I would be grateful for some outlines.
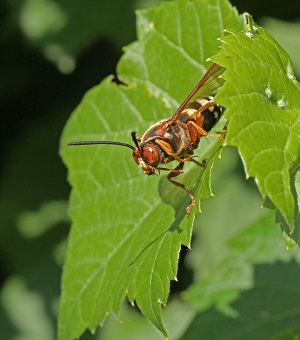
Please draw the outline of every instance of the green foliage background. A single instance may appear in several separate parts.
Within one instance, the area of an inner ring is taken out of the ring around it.
[[[8,339],[20,336],[31,339],[55,339],[61,269],[65,251],[65,242],[70,224],[66,211],[69,188],[66,181],[66,172],[58,155],[58,141],[65,122],[86,91],[106,76],[115,72],[116,63],[121,53],[121,47],[134,40],[134,8],[141,8],[145,3],[122,1],[117,3],[95,1],[88,6],[76,1],[2,1],[1,6],[1,93],[1,204],[0,211],[1,221],[0,238],[1,290],[0,327],[1,336]],[[259,209],[261,201],[251,181],[245,182],[241,163],[233,150],[229,149],[222,154],[222,167],[218,161],[214,172],[213,191],[216,197],[203,203],[201,216],[196,220],[193,250],[186,255],[186,249],[182,251],[178,281],[171,284],[171,293],[186,291],[185,298],[196,306],[196,310],[173,294],[163,316],[171,338],[193,339],[196,335],[218,339],[225,336],[214,330],[226,328],[226,337],[253,338],[253,333],[263,339],[270,330],[283,333],[287,328],[287,321],[297,320],[299,295],[297,280],[298,264],[289,261],[296,249],[286,253],[271,215]],[[111,315],[97,337],[106,339],[122,336],[153,339],[160,336],[140,314],[124,304],[120,314],[122,325]],[[290,1],[284,3],[245,1],[237,5],[239,12],[248,11],[258,19],[264,15],[290,20],[300,16],[298,2]],[[270,22],[265,21],[266,28],[283,44],[291,38],[291,31],[279,30],[279,37]],[[291,56],[297,55],[297,43],[286,46]],[[228,278],[225,292],[220,282],[224,277]],[[120,154],[120,162],[127,163],[127,157]],[[108,162],[108,170],[115,171],[116,167]],[[262,305],[262,297],[266,298],[260,311],[254,306]],[[252,314],[244,307],[250,305],[254,308]],[[100,14],[106,18],[110,25],[99,19]],[[208,291],[211,299],[202,299]],[[233,264],[240,271],[232,273]],[[274,296],[282,296],[282,301],[275,300]],[[214,303],[215,307],[198,314],[209,307]],[[245,194],[242,198],[238,195],[242,189]],[[26,22],[36,24],[26,28]],[[293,62],[297,72],[297,58]],[[230,308],[229,301],[236,301]],[[240,318],[232,319],[238,313]],[[261,288],[267,287],[265,294]],[[91,338],[86,333],[83,338]],[[283,27],[291,26],[284,22]]]

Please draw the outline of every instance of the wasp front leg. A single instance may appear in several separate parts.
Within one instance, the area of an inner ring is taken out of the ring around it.
[[[186,213],[189,214],[191,210],[195,205],[195,198],[191,192],[186,188],[184,184],[174,181],[172,178],[176,177],[183,172],[184,163],[180,163],[179,165],[168,174],[167,179],[174,185],[178,187],[183,189],[189,196],[191,200],[191,204],[186,208]]]
[[[181,163],[188,162],[190,162],[192,158],[190,156],[185,158],[180,158],[174,151],[172,147],[168,142],[161,139],[156,139],[155,142],[167,155],[172,157],[174,159]]]

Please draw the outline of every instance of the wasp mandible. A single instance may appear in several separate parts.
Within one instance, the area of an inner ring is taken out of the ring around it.
[[[212,101],[217,90],[225,81],[219,76],[224,72],[225,69],[214,63],[184,101],[178,108],[171,118],[162,120],[153,125],[142,135],[136,137],[136,132],[131,133],[135,146],[126,143],[111,141],[88,141],[72,142],[68,144],[72,146],[85,145],[105,144],[116,145],[127,147],[133,150],[133,159],[146,175],[153,175],[158,171],[168,171],[167,179],[176,186],[181,188],[189,195],[191,202],[186,209],[188,215],[195,204],[195,199],[192,193],[182,183],[176,182],[173,178],[183,173],[183,169],[185,162],[193,162],[198,165],[201,166],[192,156],[200,141],[201,137],[206,136],[211,136],[218,139],[223,138],[214,135],[210,135],[209,132],[218,121],[225,109]],[[159,167],[159,164],[165,164],[175,160],[180,163],[173,169]]]

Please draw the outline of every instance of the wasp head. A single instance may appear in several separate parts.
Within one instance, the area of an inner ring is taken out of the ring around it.
[[[160,162],[160,155],[158,147],[155,143],[151,142],[138,144],[138,143],[135,132],[132,132],[132,138],[135,144],[135,146],[133,149],[133,158],[137,165],[142,169],[145,174],[150,175],[154,175],[157,166]]]
[[[155,173],[156,168],[160,161],[160,157],[159,152],[157,146],[153,143],[148,143],[148,144],[136,146],[133,150],[133,158],[134,160],[143,171],[145,174],[150,175],[154,175]]]

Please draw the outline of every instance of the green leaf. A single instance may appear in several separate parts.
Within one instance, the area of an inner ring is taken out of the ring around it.
[[[133,340],[154,340],[152,339],[162,340],[166,338],[144,318],[141,313],[136,313],[130,306],[123,304],[120,311],[120,318],[122,322],[112,315],[108,317],[104,327],[101,330],[101,340],[121,339],[121,338]],[[181,339],[181,337],[189,327],[193,320],[196,314],[195,309],[187,303],[183,303],[178,296],[170,299],[167,306],[163,311],[163,315],[166,326],[169,330],[169,339]]]
[[[280,211],[276,211],[276,220],[280,223],[286,245],[288,249],[295,245],[296,243],[300,244],[300,164],[297,164],[291,171],[290,177],[291,189],[293,195],[296,199],[295,210],[294,216],[295,224],[297,227],[291,234],[290,229],[283,216]]]
[[[278,42],[289,54],[293,63],[294,68],[296,74],[300,74],[300,62],[299,58],[300,50],[300,34],[299,36],[300,28],[300,24],[298,21],[294,22],[289,21],[285,21],[274,18],[265,17],[260,20],[260,23],[264,29],[274,37]]]
[[[36,238],[45,233],[50,229],[56,225],[63,222],[69,222],[67,214],[67,202],[60,200],[53,201],[47,202],[42,205],[39,211],[28,211],[22,212],[18,218],[17,222],[19,231],[24,237],[29,238]]]
[[[239,295],[241,290],[245,290],[250,289],[253,285],[253,264],[270,263],[277,261],[275,260],[288,261],[294,257],[300,260],[298,253],[287,253],[282,244],[281,240],[278,236],[278,230],[274,228],[274,218],[271,213],[260,218],[254,223],[230,238],[225,245],[227,247],[223,251],[223,255],[209,272],[197,282],[190,287],[184,295],[189,302],[199,310],[204,310],[214,305],[220,311],[231,316],[236,316],[237,312],[232,308],[231,304]]]
[[[232,307],[232,303],[236,300],[243,290],[247,290],[253,287],[254,273],[254,265],[272,263],[279,261],[287,262],[294,258],[300,264],[300,253],[297,248],[292,249],[287,252],[280,236],[279,230],[274,223],[274,213],[265,209],[258,209],[261,204],[261,199],[256,191],[253,183],[243,181],[234,171],[237,167],[237,154],[233,153],[233,149],[228,148],[224,150],[222,157],[222,164],[217,164],[214,170],[219,170],[220,174],[214,174],[215,199],[203,202],[203,212],[196,221],[195,229],[196,237],[193,243],[193,248],[188,257],[188,265],[193,268],[194,276],[194,282],[183,295],[197,310],[202,311],[214,306],[218,310],[230,316],[237,316],[237,311]]]
[[[171,185],[164,176],[148,178],[141,173],[132,160],[130,150],[113,146],[67,147],[67,142],[79,140],[109,140],[130,142],[130,132],[134,130],[141,134],[152,124],[171,115],[203,75],[209,64],[206,59],[218,50],[217,38],[222,37],[224,28],[241,28],[242,20],[227,1],[180,0],[163,3],[160,7],[138,12],[138,41],[129,46],[118,67],[118,77],[125,85],[116,86],[109,77],[98,86],[89,91],[73,114],[64,131],[61,141],[61,152],[69,171],[69,180],[72,185],[70,212],[73,223],[68,244],[68,253],[63,278],[59,322],[59,339],[72,339],[80,336],[86,328],[93,329],[104,322],[106,315],[112,311],[117,313],[126,295],[131,303],[136,303],[147,319],[167,336],[161,315],[161,306],[167,302],[171,280],[176,279],[178,256],[181,244],[189,246],[194,218],[197,211],[196,206],[189,216],[185,216],[185,208],[189,203],[189,199],[183,191]],[[220,143],[208,138],[201,142],[201,147],[197,152],[199,159],[208,159],[206,168],[193,167],[182,179],[189,189],[197,187],[196,200],[210,196],[210,172],[214,159],[219,153]]]
[[[211,59],[227,69],[223,76],[226,82],[217,96],[216,101],[227,108],[226,116],[230,121],[226,141],[228,145],[237,146],[243,160],[247,177],[255,177],[259,189],[263,197],[268,197],[282,216],[288,228],[288,235],[293,238],[295,227],[300,228],[296,223],[298,211],[297,204],[299,197],[298,193],[292,189],[291,172],[299,162],[300,148],[299,138],[300,124],[300,87],[294,76],[290,59],[287,54],[271,36],[262,29],[254,24],[250,16],[248,16],[248,25],[245,30],[241,32],[230,30],[229,35],[224,38],[221,51]],[[294,240],[299,243],[299,237]]]
[[[292,340],[299,339],[300,335],[300,331],[298,327],[299,326],[295,326],[295,329],[291,329],[289,328],[282,332],[274,336],[273,336],[271,340]]]
[[[103,39],[108,39],[112,42],[121,46],[129,41],[134,35],[134,18],[133,14],[136,4],[134,3],[129,4],[127,0],[118,0],[104,1],[90,0],[87,6],[78,1],[62,0],[58,1],[44,0],[29,0],[21,2],[15,1],[8,3],[9,10],[18,22],[19,28],[27,39],[36,46],[41,49],[45,57],[54,62],[61,71],[67,73],[72,72],[75,66],[77,57],[81,54],[96,41]]]
[[[256,267],[254,285],[253,289],[242,293],[239,299],[234,303],[234,307],[238,312],[238,317],[233,318],[223,315],[212,309],[205,313],[199,313],[191,326],[186,333],[181,339],[241,339],[245,340],[258,339],[296,339],[299,332],[299,319],[300,315],[299,300],[300,289],[299,288],[299,275],[295,275],[299,270],[299,265],[292,261],[288,264],[278,262],[271,265],[260,265]],[[285,331],[285,334],[280,337],[278,333]],[[295,337],[291,337],[294,332]]]

